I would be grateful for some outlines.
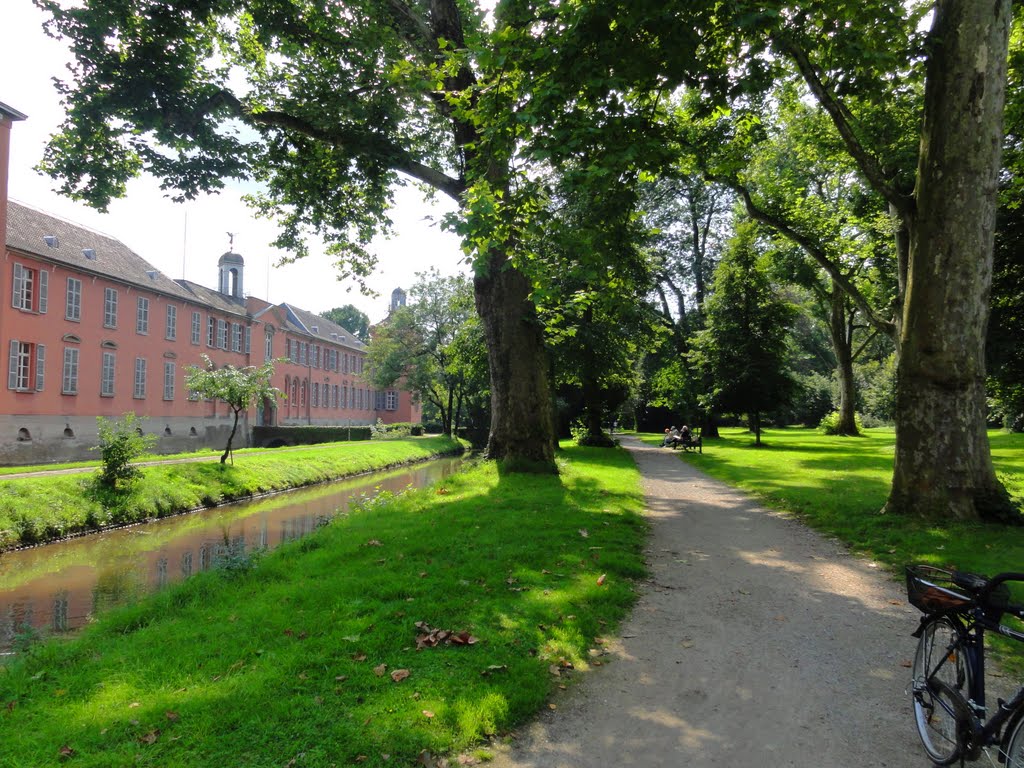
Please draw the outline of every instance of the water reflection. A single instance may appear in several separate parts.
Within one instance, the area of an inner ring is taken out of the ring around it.
[[[260,549],[270,549],[313,532],[322,521],[347,509],[350,503],[373,497],[382,490],[393,492],[426,486],[455,472],[462,459],[437,460],[405,470],[374,475],[158,521],[21,551],[0,554],[0,650],[10,650],[17,635],[29,632],[66,632],[84,625],[90,617],[111,606],[127,603],[176,581]]]

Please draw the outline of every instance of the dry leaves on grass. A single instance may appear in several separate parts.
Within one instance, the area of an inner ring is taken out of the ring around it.
[[[392,672],[391,675],[392,680],[397,683],[403,681],[411,675],[410,670],[406,669],[397,669]]]
[[[478,642],[477,638],[465,631],[456,631],[432,628],[425,621],[417,621],[414,626],[420,631],[416,638],[417,650],[433,647],[443,644],[460,645],[472,645]]]

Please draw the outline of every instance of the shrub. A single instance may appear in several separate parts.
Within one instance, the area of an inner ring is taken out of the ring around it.
[[[839,415],[838,411],[833,411],[822,419],[817,428],[822,431],[827,435],[834,435],[839,434],[837,430],[839,421]],[[864,429],[859,412],[855,414],[855,425],[858,431]]]
[[[139,425],[142,421],[132,412],[128,412],[121,419],[114,421],[101,417],[97,417],[99,444],[94,450],[100,450],[102,466],[97,482],[102,488],[115,491],[129,485],[141,472],[132,462],[150,450],[157,440],[156,435],[145,435]]]

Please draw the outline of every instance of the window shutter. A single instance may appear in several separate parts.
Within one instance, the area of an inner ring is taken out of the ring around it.
[[[12,299],[12,306],[16,308],[21,308],[21,300],[24,290],[24,276],[22,266],[15,262],[13,266]]]
[[[37,358],[36,363],[36,378],[35,387],[36,391],[42,391],[44,387],[45,345],[37,344],[36,347]]]
[[[39,305],[38,310],[41,315],[47,313],[48,305],[48,271],[44,270],[39,270]]]
[[[18,366],[20,347],[20,342],[17,340],[10,341],[9,366],[9,381],[8,388],[13,390],[17,389],[18,383]]]

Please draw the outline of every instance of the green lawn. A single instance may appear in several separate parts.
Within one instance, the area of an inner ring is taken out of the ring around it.
[[[688,461],[715,477],[758,496],[770,506],[793,513],[814,527],[839,538],[855,550],[893,566],[918,561],[987,573],[1024,569],[1024,528],[953,522],[934,523],[911,518],[881,514],[891,480],[895,436],[891,429],[870,429],[857,438],[828,436],[811,429],[792,428],[764,431],[760,448],[754,446],[753,437],[747,430],[726,428],[719,439],[705,440],[703,454],[680,454],[682,460]],[[1019,504],[1024,502],[1024,435],[993,431],[990,440],[997,473]],[[641,435],[645,443],[660,443],[659,435]]]
[[[626,451],[570,448],[560,455],[561,475],[500,475],[492,462],[445,480],[443,486],[371,503],[333,522],[310,537],[233,569],[203,573],[135,606],[110,612],[73,641],[42,643],[0,669],[0,766],[195,766],[385,766],[413,764],[424,749],[435,755],[473,747],[483,735],[503,732],[530,717],[579,671],[601,662],[601,635],[612,632],[634,600],[635,579],[643,575],[644,526],[638,473]],[[417,623],[471,634],[476,643],[417,648]]]
[[[234,463],[194,462],[143,467],[141,478],[128,493],[98,494],[93,489],[95,473],[0,479],[0,550],[50,540],[107,525],[133,523],[263,493],[301,487],[320,482],[420,461],[445,453],[461,452],[462,444],[449,438],[432,437],[323,444],[270,451],[254,451],[235,455]]]

